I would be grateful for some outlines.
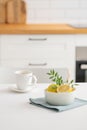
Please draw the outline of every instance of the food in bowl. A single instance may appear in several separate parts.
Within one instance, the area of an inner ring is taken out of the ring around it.
[[[46,102],[52,105],[68,105],[74,102],[75,96],[75,90],[76,90],[74,86],[76,84],[73,84],[73,80],[69,82],[68,81],[64,82],[61,76],[57,75],[59,74],[53,70],[49,70],[51,71],[47,74],[50,75],[50,79],[52,79],[52,81],[56,82],[54,83],[49,85],[45,90],[45,98]]]
[[[57,86],[55,85],[57,84],[52,84],[49,86],[48,87],[45,91],[45,96],[46,102],[47,102],[52,105],[67,105],[73,103],[75,98],[75,88],[72,88],[68,86],[68,87],[66,87],[67,85],[64,84],[64,88],[63,89],[63,85]]]

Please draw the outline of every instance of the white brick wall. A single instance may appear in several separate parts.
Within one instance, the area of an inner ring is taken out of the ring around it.
[[[27,4],[27,23],[83,23],[81,22],[86,23],[87,21],[87,0],[25,0]]]

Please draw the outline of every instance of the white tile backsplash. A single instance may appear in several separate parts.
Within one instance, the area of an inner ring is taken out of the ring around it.
[[[64,11],[66,12],[66,17],[69,18],[74,18],[74,19],[78,18],[82,18],[87,19],[87,10],[85,9],[77,9],[79,10],[75,9],[70,9],[72,10],[67,11],[69,10]]]
[[[59,8],[64,9],[69,9],[78,8],[78,0],[51,0],[51,6],[52,8],[61,9]]]
[[[27,23],[65,23],[63,22],[67,23],[71,23],[76,22],[76,23],[87,22],[87,0],[23,0],[26,1],[27,7]]]
[[[45,1],[47,0],[27,0],[28,2],[29,8],[40,9],[42,9],[45,8],[43,9],[47,8],[48,10],[49,6],[49,0]]]
[[[39,17],[42,18],[49,18],[47,19],[54,18],[52,19],[57,18],[63,18],[64,16],[64,11],[63,10],[59,10],[59,12],[56,11],[56,9],[48,9],[50,10],[46,9],[44,10],[43,8],[40,12],[39,10],[40,9],[36,10],[36,15],[38,19]]]

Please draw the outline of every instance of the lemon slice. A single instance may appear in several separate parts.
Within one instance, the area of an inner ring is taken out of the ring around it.
[[[50,92],[57,92],[57,84],[51,84],[51,86],[50,84],[46,90]]]
[[[68,90],[68,92],[71,92],[75,90],[75,88],[70,87]]]
[[[70,89],[69,85],[61,85],[59,88],[59,92],[66,92]]]

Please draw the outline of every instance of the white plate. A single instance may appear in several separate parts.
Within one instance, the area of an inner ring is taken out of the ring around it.
[[[16,92],[23,93],[28,92],[34,88],[29,88],[22,90],[19,89],[15,86],[11,86],[13,87],[9,87],[10,90]]]

